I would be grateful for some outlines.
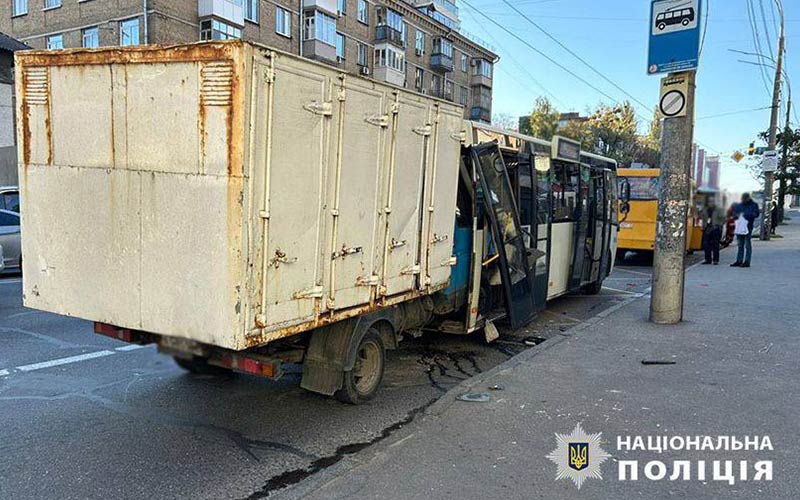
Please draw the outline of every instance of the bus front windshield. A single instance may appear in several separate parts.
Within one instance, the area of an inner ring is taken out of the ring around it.
[[[626,178],[630,185],[630,201],[658,200],[659,188],[659,177],[629,177],[625,178],[621,177],[619,179],[620,185]]]

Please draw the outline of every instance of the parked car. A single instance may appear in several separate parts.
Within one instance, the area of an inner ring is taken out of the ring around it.
[[[21,258],[22,260],[21,247],[20,214],[9,210],[0,209],[0,244],[3,249],[2,261],[6,270],[17,269],[21,270]]]
[[[5,265],[3,261],[3,249],[1,245],[0,247],[0,273],[2,273],[5,269]]]
[[[20,213],[19,190],[17,186],[4,186],[0,188],[0,209]]]

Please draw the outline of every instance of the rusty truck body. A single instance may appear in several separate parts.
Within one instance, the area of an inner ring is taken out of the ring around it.
[[[416,333],[423,327],[449,333],[468,333],[485,328],[487,341],[498,335],[491,322],[506,316],[512,328],[524,325],[553,297],[587,287],[597,291],[610,270],[617,229],[609,207],[615,203],[616,163],[580,150],[580,145],[559,137],[550,143],[464,121],[461,106],[369,79],[345,74],[335,68],[255,44],[233,41],[183,45],[20,52],[16,57],[24,305],[95,322],[95,332],[133,343],[154,343],[189,371],[235,370],[278,379],[285,363],[303,363],[302,387],[356,404],[372,397],[381,382],[387,349],[395,348],[404,332]]]

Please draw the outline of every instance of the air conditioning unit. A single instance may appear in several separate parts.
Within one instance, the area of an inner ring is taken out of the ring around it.
[[[370,68],[367,66],[361,66],[360,69],[360,74],[366,76],[370,75]]]

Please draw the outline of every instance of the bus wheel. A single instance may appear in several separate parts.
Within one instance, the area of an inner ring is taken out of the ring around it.
[[[370,328],[363,337],[356,351],[356,359],[352,370],[344,372],[342,388],[335,393],[335,397],[340,401],[351,404],[358,404],[368,401],[374,397],[381,384],[384,372],[386,355],[385,347],[378,331],[374,328]]]
[[[202,375],[224,375],[233,373],[230,370],[209,364],[207,359],[196,356],[188,359],[176,356],[173,356],[175,363],[180,367],[193,374]]]

